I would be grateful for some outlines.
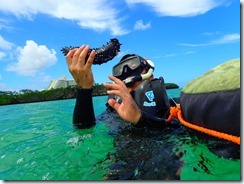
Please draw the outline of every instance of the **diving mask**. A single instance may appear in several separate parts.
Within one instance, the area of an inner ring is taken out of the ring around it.
[[[126,86],[130,86],[134,84],[134,82],[143,80],[147,79],[152,76],[152,74],[154,70],[154,65],[152,61],[148,60],[146,60],[140,56],[135,54],[128,54],[123,57],[122,58],[118,64],[113,67],[113,75],[123,81],[126,85]],[[146,74],[141,74],[144,69],[148,70]]]

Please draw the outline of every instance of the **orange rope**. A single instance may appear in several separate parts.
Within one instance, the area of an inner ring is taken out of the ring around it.
[[[180,105],[176,106],[178,107],[171,107],[170,110],[170,114],[167,120],[167,122],[169,122],[173,119],[171,118],[175,118],[179,119],[180,123],[189,128],[202,132],[215,137],[222,139],[227,140],[240,145],[240,137],[231,135],[229,134],[224,133],[209,129],[192,124],[184,120],[183,117]]]

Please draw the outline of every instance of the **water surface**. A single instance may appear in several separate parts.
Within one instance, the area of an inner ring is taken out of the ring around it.
[[[219,157],[213,150],[217,147],[212,146],[219,144],[219,140],[211,139],[211,146],[193,132],[183,127],[175,129],[163,130],[162,132],[156,131],[135,129],[126,122],[121,121],[119,117],[114,116],[108,117],[109,116],[100,117],[97,125],[89,129],[76,130],[72,126],[72,115],[75,102],[75,99],[67,100],[22,104],[5,106],[0,106],[0,143],[1,147],[0,154],[0,180],[94,180],[117,179],[170,179],[193,180],[240,180],[240,159]],[[106,96],[93,97],[96,117],[98,116],[105,110]],[[178,96],[181,91],[173,90],[168,91],[172,97]]]

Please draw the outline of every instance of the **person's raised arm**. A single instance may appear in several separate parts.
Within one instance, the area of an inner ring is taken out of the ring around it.
[[[76,103],[74,108],[73,119],[73,125],[77,128],[87,128],[93,126],[95,123],[95,117],[93,105],[92,100],[92,88],[94,81],[92,70],[92,64],[94,60],[95,56],[95,51],[93,50],[90,55],[88,59],[86,61],[86,57],[87,55],[89,50],[89,46],[82,45],[80,48],[77,48],[70,51],[66,56],[66,60],[69,70],[75,81],[77,85],[77,92]]]

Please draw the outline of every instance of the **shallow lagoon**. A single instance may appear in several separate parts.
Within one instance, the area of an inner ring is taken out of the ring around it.
[[[226,143],[211,138],[206,141],[206,137],[200,138],[194,132],[183,127],[175,129],[165,130],[161,132],[135,129],[127,123],[122,121],[116,116],[109,117],[99,115],[105,110],[106,96],[93,97],[96,116],[99,116],[97,125],[90,129],[76,130],[72,127],[72,116],[75,99],[4,106],[0,106],[0,143],[1,147],[0,156],[0,180],[85,180],[126,179],[173,180],[177,179],[184,180],[240,180],[240,159],[218,157],[214,151],[214,145]],[[179,90],[169,90],[170,97],[175,97],[179,95]]]

